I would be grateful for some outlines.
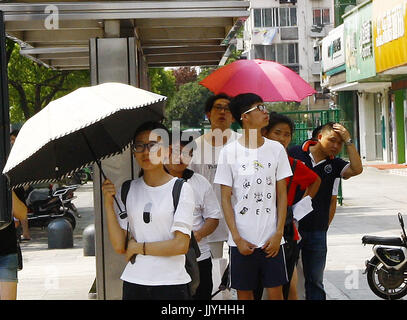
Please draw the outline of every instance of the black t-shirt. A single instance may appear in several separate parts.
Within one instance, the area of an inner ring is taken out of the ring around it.
[[[0,231],[0,256],[16,253],[17,253],[17,238],[16,231],[14,223],[14,221],[12,221],[10,225]]]
[[[299,221],[299,230],[308,231],[328,231],[329,216],[329,212],[332,194],[333,186],[336,178],[340,178],[342,170],[349,163],[341,158],[328,158],[314,167],[309,153],[309,147],[294,146],[288,150],[289,156],[301,160],[311,169],[318,174],[321,179],[321,184],[318,192],[312,201],[314,210],[302,219]]]
[[[10,225],[0,231],[0,255],[6,255],[10,254],[17,253],[17,236],[15,227],[14,220],[13,220]],[[23,187],[14,189],[14,191],[18,198],[25,203],[25,191]]]

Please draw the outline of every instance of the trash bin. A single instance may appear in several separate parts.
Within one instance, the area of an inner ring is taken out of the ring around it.
[[[83,252],[84,256],[95,256],[95,225],[91,224],[84,229],[83,234]]]
[[[57,218],[49,223],[47,228],[48,232],[48,249],[58,249],[73,248],[73,232],[71,224],[67,220],[63,218]]]

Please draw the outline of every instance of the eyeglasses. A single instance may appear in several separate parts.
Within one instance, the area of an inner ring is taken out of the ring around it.
[[[242,115],[243,117],[243,115],[255,110],[256,109],[257,109],[262,112],[268,111],[267,110],[267,109],[265,105],[258,105],[254,107],[253,107],[246,111],[242,113]],[[242,118],[241,116],[240,120],[242,120]]]
[[[216,105],[212,107],[214,108],[212,109],[214,109],[219,112],[224,111],[225,113],[229,113],[231,112],[229,108],[230,107],[223,107]]]
[[[162,144],[156,141],[150,141],[149,143],[145,144],[141,143],[137,143],[133,144],[132,148],[133,152],[140,153],[144,152],[146,148],[150,152],[154,152],[158,151],[159,147]]]

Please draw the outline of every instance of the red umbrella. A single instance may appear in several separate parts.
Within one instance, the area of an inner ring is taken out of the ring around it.
[[[288,102],[293,101],[300,102],[306,97],[316,93],[316,91],[296,73],[290,69],[276,62],[256,59],[252,60],[239,60],[218,69],[202,80],[200,84],[204,86],[216,94],[223,93],[233,96],[243,93],[254,93],[262,97],[265,102],[286,101]]]

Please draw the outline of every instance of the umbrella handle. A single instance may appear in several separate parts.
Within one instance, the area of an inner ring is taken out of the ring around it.
[[[117,200],[116,196],[113,196],[115,202],[120,211],[120,213],[119,215],[121,219],[123,219],[127,217],[127,214],[125,210],[122,210],[122,209]],[[97,160],[95,161],[97,165],[98,166],[104,180],[107,180],[107,178],[104,172],[103,171],[100,161]]]
[[[107,178],[103,170],[101,165],[100,160],[97,159],[96,155],[93,150],[87,137],[83,129],[82,128],[81,132],[84,139],[87,144],[89,149],[91,152],[94,159],[94,160],[99,168],[100,171],[105,181]],[[115,196],[113,197],[116,204],[120,211],[120,218],[123,219],[127,217],[127,215],[126,211],[123,211],[118,202]]]

